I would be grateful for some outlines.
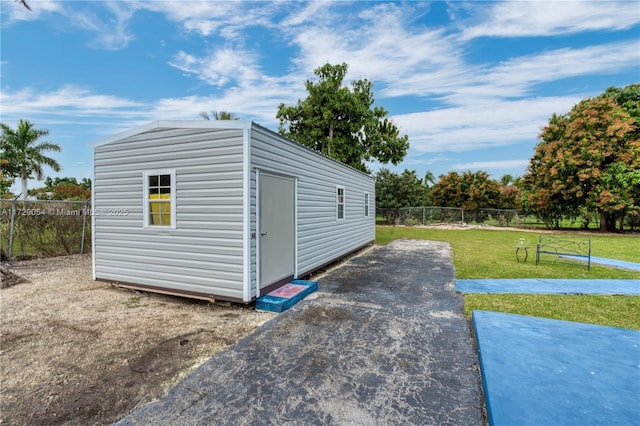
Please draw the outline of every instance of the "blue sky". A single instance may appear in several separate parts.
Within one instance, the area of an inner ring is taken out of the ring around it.
[[[54,155],[64,168],[58,175],[45,169],[47,176],[92,177],[92,144],[95,140],[156,120],[200,120],[199,112],[227,110],[276,130],[275,114],[280,103],[292,104],[305,96],[304,81],[314,78],[313,70],[324,63],[349,63],[348,81],[368,77],[374,84],[376,103],[388,110],[392,119],[409,138],[411,147],[405,160],[391,170],[415,169],[421,177],[428,169],[437,176],[453,170],[486,170],[496,179],[505,174],[523,175],[539,135],[552,113],[567,113],[579,100],[599,95],[608,87],[640,83],[640,4],[636,1],[417,2],[313,1],[306,2],[134,1],[69,1],[29,0],[31,13],[12,0],[1,0],[1,120],[14,128],[21,117],[50,130],[49,140],[62,146],[63,152]]]

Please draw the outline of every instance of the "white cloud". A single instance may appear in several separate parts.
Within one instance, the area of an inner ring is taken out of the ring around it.
[[[48,126],[81,125],[104,129],[101,133],[108,134],[134,127],[152,121],[170,118],[178,120],[198,120],[201,112],[226,110],[236,113],[242,118],[257,121],[268,126],[275,127],[277,123],[275,117],[278,104],[282,102],[289,103],[293,101],[283,95],[283,85],[290,84],[285,80],[266,78],[242,87],[234,87],[220,94],[166,98],[145,102],[109,95],[98,94],[86,88],[70,85],[46,92],[38,92],[35,88],[29,87],[15,91],[3,90],[0,94],[2,101],[3,121],[10,123],[26,117],[40,124]]]
[[[213,33],[220,27],[221,23],[222,22],[214,20],[196,19],[190,19],[184,23],[185,29],[189,32],[194,32],[199,33],[204,36],[207,36]]]
[[[284,88],[289,84],[285,81],[277,79],[266,78],[241,86],[233,87],[217,95],[203,96],[193,96],[174,98],[163,98],[149,105],[149,116],[150,120],[164,119],[170,117],[177,119],[198,119],[201,112],[219,111],[223,110],[232,112],[244,119],[254,120],[264,125],[273,127],[277,126],[276,114],[279,103],[289,103],[293,102]]]
[[[481,169],[486,170],[486,169],[493,170],[504,170],[518,168],[526,168],[529,164],[529,160],[516,159],[512,160],[483,161],[477,161],[465,163],[455,164],[451,166],[452,169],[459,170],[477,170]]]
[[[183,71],[191,74],[195,74],[198,78],[212,85],[221,87],[233,82],[243,85],[256,80],[261,77],[258,64],[258,56],[249,51],[239,49],[223,48],[214,51],[209,55],[205,57],[199,58],[181,51],[176,55],[170,65]]]
[[[238,2],[222,2],[206,0],[186,1],[138,1],[137,5],[139,8],[163,14],[169,19],[175,22],[182,23],[196,19],[200,19],[204,20],[221,18],[241,8],[242,4]]]
[[[13,7],[3,7],[3,12],[10,11],[9,22],[17,20],[32,20],[41,19],[53,14],[65,18],[64,24],[54,20],[51,21],[60,31],[67,31],[71,28],[78,28],[95,33],[95,38],[89,42],[89,46],[101,49],[116,50],[125,48],[134,37],[129,28],[129,22],[136,11],[135,2],[110,1],[100,2],[72,2],[44,0],[40,1],[29,1],[32,10],[28,11],[23,7],[17,4]]]
[[[273,127],[278,103],[290,104],[305,97],[304,80],[314,78],[312,71],[321,64],[346,62],[351,66],[346,81],[365,77],[373,80],[376,99],[384,106],[384,98],[406,96],[441,101],[446,107],[433,110],[393,116],[394,120],[409,137],[412,149],[406,165],[429,164],[434,158],[451,162],[453,156],[433,153],[458,153],[486,147],[516,145],[531,146],[553,112],[564,113],[580,100],[598,93],[585,93],[521,99],[538,92],[536,85],[581,76],[612,74],[638,65],[638,40],[530,53],[498,63],[472,64],[466,56],[469,38],[491,35],[488,30],[504,21],[503,36],[532,34],[543,30],[573,32],[599,27],[626,28],[639,18],[622,17],[617,24],[608,23],[606,17],[627,11],[627,4],[613,3],[611,14],[604,3],[583,3],[585,16],[572,5],[557,8],[558,15],[576,17],[565,29],[555,17],[546,17],[532,9],[549,7],[547,3],[528,2],[488,4],[490,16],[482,23],[456,34],[449,28],[435,28],[425,24],[415,25],[415,19],[428,11],[428,7],[411,3],[357,2],[353,4],[320,1],[299,3],[261,2],[153,2],[99,3],[99,10],[107,10],[109,15],[90,14],[88,7],[63,11],[75,25],[96,34],[96,42],[103,48],[125,47],[132,38],[131,17],[142,9],[162,14],[187,32],[206,38],[205,46],[214,46],[208,52],[179,50],[168,65],[210,85],[210,94],[200,88],[200,96],[168,97],[140,102],[69,85],[44,93],[29,88],[2,92],[3,118],[45,115],[50,122],[93,124],[102,127],[115,126],[124,129],[157,119],[198,119],[199,112],[226,110]],[[277,39],[274,44],[295,49],[293,54],[275,58],[265,57],[260,45],[267,42],[265,33]],[[532,27],[528,29],[518,11],[519,7],[532,12]],[[241,32],[253,26],[261,27],[262,39]],[[52,11],[63,13],[58,3],[48,2]],[[265,64],[268,60],[278,61],[285,66],[274,67]],[[471,168],[468,164],[457,160],[456,167]],[[505,168],[522,164],[502,163]],[[268,69],[286,69],[280,74]]]
[[[98,48],[104,48],[110,50],[119,50],[125,48],[135,38],[129,28],[129,21],[137,10],[126,2],[108,2],[104,4],[108,10],[113,14],[113,18],[106,21],[96,21],[98,37],[95,42]]]
[[[110,1],[72,2],[45,0],[31,1],[32,12],[17,4],[13,7],[3,7],[3,13],[8,12],[8,18],[3,19],[3,24],[21,20],[37,20],[47,13],[55,13],[67,18],[66,25],[95,33],[97,37],[89,43],[91,47],[110,50],[119,50],[125,48],[135,37],[129,26],[132,18],[137,11],[145,10],[162,14],[169,20],[180,23],[187,32],[192,32],[205,36],[221,31],[229,38],[237,36],[243,28],[256,25],[268,25],[270,21],[264,17],[269,15],[269,2],[259,3],[230,2],[204,0],[198,1]],[[3,0],[3,4],[10,1]]]
[[[465,40],[480,37],[511,37],[534,36],[549,36],[578,33],[587,31],[606,30],[618,30],[627,29],[640,22],[640,15],[637,2],[633,1],[510,1],[506,2],[471,4],[471,11],[476,16],[481,16],[483,21],[464,29],[461,37]]]
[[[562,113],[569,111],[584,95],[535,98],[515,101],[483,101],[471,106],[471,104],[429,111],[393,116],[394,120],[402,131],[409,135],[412,149],[418,152],[460,152],[489,147],[513,145],[526,141],[535,141],[553,112]]]
[[[294,9],[287,17],[280,22],[280,25],[284,27],[295,27],[312,22],[318,22],[319,18],[324,15],[324,11],[331,6],[331,3],[324,0],[314,0],[312,1],[304,2],[299,10]]]
[[[461,65],[460,60],[462,52],[452,37],[446,35],[443,29],[411,26],[411,22],[428,11],[426,7],[392,3],[365,3],[374,5],[363,10],[356,16],[346,15],[344,11],[325,9],[313,16],[303,13],[304,19],[294,16],[288,23],[302,22],[303,25],[284,26],[283,31],[291,36],[292,43],[298,48],[300,53],[296,56],[295,63],[300,71],[310,75],[313,69],[326,62],[335,63],[347,62],[350,66],[348,79],[368,77],[381,87],[380,94],[384,96],[398,96],[410,90],[414,93],[424,87],[416,88],[412,81],[418,76],[454,75],[460,72]],[[317,13],[317,6],[312,10]]]
[[[169,20],[180,23],[187,32],[192,32],[204,36],[210,36],[217,33],[230,40],[240,38],[244,29],[253,26],[260,26],[267,27],[273,26],[273,13],[280,5],[270,2],[240,2],[203,0],[183,2],[179,1],[146,1],[137,3],[139,8],[164,14]]]
[[[454,105],[478,102],[482,98],[494,99],[515,98],[530,95],[537,84],[551,82],[574,77],[598,74],[612,74],[636,68],[640,62],[640,41],[632,40],[592,46],[579,49],[565,48],[516,57],[497,64],[472,65],[463,62],[461,58],[455,57],[438,68],[421,67],[415,64],[407,64],[398,58],[397,65],[419,71],[407,76],[399,76],[395,83],[389,82],[382,94],[390,97],[397,96],[436,96]]]
[[[504,96],[521,96],[527,94],[529,88],[534,84],[552,81],[556,81],[567,78],[592,74],[605,74],[612,73],[638,66],[640,58],[640,41],[631,41],[591,46],[581,49],[562,49],[511,59],[496,66],[485,75],[478,78],[478,82],[487,84],[491,90]]]
[[[339,13],[312,3],[306,9],[293,13],[282,31],[292,35],[292,41],[300,52],[294,60],[298,70],[309,76],[316,67],[327,61],[333,63],[347,62],[350,66],[348,79],[366,77],[374,81],[377,98],[408,96],[435,97],[455,105],[478,102],[479,99],[511,99],[530,95],[537,84],[579,76],[614,73],[638,66],[640,42],[636,40],[591,46],[580,49],[567,48],[539,52],[515,58],[496,64],[470,64],[465,57],[466,43],[443,29],[410,25],[419,8],[395,4],[377,4],[360,12],[357,26],[352,16],[343,19]],[[599,10],[588,6],[587,11]]]
[[[32,11],[29,11],[19,4],[12,1],[3,0],[2,12],[8,14],[7,18],[3,18],[3,25],[10,25],[16,21],[43,19],[55,15],[65,18],[64,25],[52,19],[52,24],[62,31],[67,31],[71,28],[79,28],[96,34],[95,39],[88,43],[92,47],[110,50],[117,50],[125,48],[134,37],[128,27],[129,22],[136,10],[135,2],[110,1],[102,2],[71,2],[46,0],[28,1]]]
[[[42,113],[61,116],[73,116],[110,115],[130,114],[131,109],[144,106],[142,103],[108,95],[97,95],[87,89],[72,85],[68,85],[50,92],[40,93],[29,87],[13,92],[3,90],[1,94],[2,102],[3,116],[17,116],[38,114]]]
[[[565,113],[581,99],[594,93],[516,100],[535,93],[535,85],[583,75],[614,73],[638,64],[637,41],[620,42],[577,49],[560,49],[535,53],[510,59],[501,63],[475,65],[465,62],[465,46],[456,35],[447,34],[443,29],[411,25],[416,13],[425,13],[426,9],[393,3],[382,4],[370,3],[356,15],[348,15],[331,3],[314,1],[294,10],[279,22],[282,32],[291,36],[291,42],[299,51],[288,76],[268,76],[260,69],[260,55],[248,49],[223,48],[201,58],[182,51],[174,59],[172,65],[218,87],[228,87],[207,110],[224,109],[236,112],[253,111],[258,119],[274,122],[275,109],[279,102],[291,103],[304,96],[303,83],[305,79],[313,79],[312,71],[321,64],[346,62],[351,66],[347,79],[367,77],[375,83],[376,98],[407,96],[434,97],[449,104],[447,108],[397,116],[393,118],[408,135],[415,153],[436,152],[458,152],[485,147],[502,146],[535,141],[552,112]],[[181,103],[180,98],[166,101],[172,105]]]
[[[574,49],[567,48],[541,52],[513,58],[497,64],[472,65],[463,63],[457,59],[440,69],[416,73],[386,87],[382,94],[389,96],[434,96],[453,105],[475,104],[494,100],[520,98],[535,93],[535,85],[576,77],[592,75],[614,74],[623,71],[636,68],[640,62],[640,41],[632,40]]]
[[[27,2],[31,8],[30,11],[20,4],[11,0],[3,0],[2,3],[3,25],[9,25],[17,21],[31,21],[40,19],[45,15],[62,11],[63,7],[60,1],[46,0],[39,0],[36,2],[28,0]]]

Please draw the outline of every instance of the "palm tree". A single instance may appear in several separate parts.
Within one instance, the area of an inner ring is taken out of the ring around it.
[[[20,119],[16,131],[4,123],[0,123],[0,128],[2,132],[0,144],[3,156],[9,160],[9,164],[4,168],[10,173],[10,177],[21,177],[22,189],[21,198],[26,200],[28,193],[27,180],[35,175],[36,179],[43,180],[43,173],[42,166],[45,165],[58,172],[61,168],[57,161],[43,154],[48,151],[60,152],[61,149],[59,145],[49,142],[37,142],[39,138],[49,135],[49,130],[45,129],[36,129],[33,124],[28,121]]]
[[[427,170],[425,174],[424,183],[426,187],[427,187],[431,186],[428,184],[434,185],[436,181],[435,178],[434,174],[429,170]]]
[[[240,118],[234,113],[223,110],[219,112],[217,111],[212,111],[212,118],[215,120],[237,120]],[[207,120],[211,119],[208,114],[207,112],[201,112],[200,115],[203,119]]]
[[[514,180],[513,176],[509,174],[505,174],[505,175],[501,177],[500,181],[504,188],[508,186],[514,182]]]

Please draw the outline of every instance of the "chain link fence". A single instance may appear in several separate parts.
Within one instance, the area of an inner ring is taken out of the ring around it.
[[[37,255],[54,255],[84,253],[90,249],[91,239],[91,207],[90,200],[80,201],[35,200],[0,200],[0,236],[2,260],[10,260],[14,258],[22,258]]]
[[[464,221],[463,216],[463,210],[459,208],[431,207],[411,207],[407,208],[378,208],[376,211],[378,217],[383,218],[387,224],[412,226],[417,225],[425,225],[437,223],[461,223]]]
[[[482,224],[500,227],[519,227],[536,224],[540,221],[534,217],[526,216],[526,217],[519,215],[516,209],[487,209],[467,210],[460,208],[427,206],[423,207],[419,207],[397,208],[393,209],[385,208],[378,208],[376,212],[378,219],[388,224],[393,225],[403,225],[407,226],[426,225],[445,223],[474,224]]]

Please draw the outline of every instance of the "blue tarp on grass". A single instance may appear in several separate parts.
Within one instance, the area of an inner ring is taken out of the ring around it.
[[[525,294],[608,294],[631,295],[640,295],[640,280],[602,279],[557,279],[535,278],[533,279],[469,279],[456,281],[456,291],[463,293],[502,293]]]
[[[621,260],[604,258],[591,256],[591,264],[596,264],[614,267],[622,269],[634,270],[635,271],[640,271],[640,264]],[[581,261],[586,263],[586,258],[582,257],[566,255],[562,255],[561,257],[569,259]]]
[[[584,425],[640,425],[640,331],[486,311],[473,311],[473,321],[478,350],[489,424],[493,426]]]

